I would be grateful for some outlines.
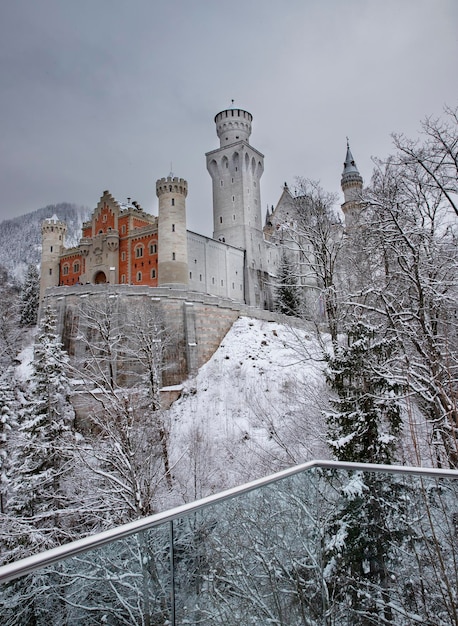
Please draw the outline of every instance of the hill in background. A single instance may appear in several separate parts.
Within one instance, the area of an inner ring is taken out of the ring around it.
[[[6,269],[10,278],[17,282],[22,282],[26,271],[27,265],[32,264],[39,265],[41,253],[41,224],[44,219],[51,217],[55,214],[58,218],[67,224],[66,246],[70,247],[77,244],[81,236],[82,223],[90,217],[90,208],[68,203],[60,203],[47,206],[19,217],[4,221],[0,223],[0,265]]]

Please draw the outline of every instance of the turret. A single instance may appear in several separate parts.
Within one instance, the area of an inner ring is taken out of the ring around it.
[[[350,227],[357,216],[361,208],[361,197],[363,186],[363,181],[351,152],[347,139],[347,151],[341,181],[341,187],[344,194],[344,202],[341,206],[343,212],[344,212],[346,228]]]
[[[60,256],[63,252],[67,227],[65,223],[60,221],[55,214],[53,217],[44,220],[41,227],[42,237],[41,271],[40,282],[40,303],[42,303],[44,298],[47,287],[59,286],[59,282]]]
[[[188,284],[187,232],[186,225],[186,199],[188,188],[185,179],[174,177],[172,173],[166,178],[162,178],[156,182],[156,193],[159,199],[158,218],[158,285],[184,286]]]
[[[220,140],[220,147],[242,140],[248,142],[251,134],[251,128],[252,116],[249,112],[239,109],[227,109],[217,114],[214,119],[216,126],[217,134]]]

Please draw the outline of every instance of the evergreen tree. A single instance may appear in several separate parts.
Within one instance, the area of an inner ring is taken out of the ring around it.
[[[37,323],[37,318],[39,302],[39,275],[35,265],[29,263],[24,284],[22,288],[20,299],[20,326],[33,326]]]
[[[390,594],[391,577],[389,568],[395,558],[392,549],[405,535],[400,507],[402,486],[392,477],[368,472],[352,472],[338,483],[341,493],[340,504],[332,520],[326,553],[328,562],[327,574],[328,582],[339,601],[341,624],[358,624],[391,623],[393,619]],[[391,379],[389,365],[395,349],[394,342],[382,336],[380,329],[359,320],[348,332],[348,346],[338,348],[334,356],[328,359],[328,381],[336,396],[331,402],[332,409],[327,416],[329,443],[337,460],[365,463],[390,464],[395,460],[397,442],[401,432],[402,416],[400,395],[403,387]]]
[[[288,315],[296,316],[300,315],[300,306],[301,304],[300,293],[295,274],[294,269],[284,249],[283,248],[277,279],[275,307],[278,312]]]
[[[9,369],[0,376],[0,513],[5,514],[7,506],[8,474],[10,463],[10,455],[11,451],[9,442],[11,431],[17,426],[16,417],[17,408],[12,383],[12,371]]]
[[[58,510],[63,496],[61,489],[61,479],[66,468],[65,464],[68,459],[68,441],[74,416],[69,399],[70,388],[66,372],[69,356],[64,352],[55,328],[55,316],[49,307],[44,314],[34,348],[33,372],[30,383],[30,387],[20,421],[19,431],[19,444],[15,461],[11,509],[17,515],[32,518],[40,526],[38,519],[44,520]],[[55,519],[53,525],[58,525]]]

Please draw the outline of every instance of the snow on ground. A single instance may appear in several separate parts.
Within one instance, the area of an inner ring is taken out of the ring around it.
[[[183,498],[187,500],[196,498],[313,458],[323,458],[329,454],[324,443],[325,435],[321,409],[327,397],[319,346],[315,336],[307,330],[292,329],[281,324],[248,318],[239,318],[234,324],[211,359],[200,369],[196,377],[185,382],[182,397],[170,408],[171,430],[170,449],[175,458],[175,477],[181,477]]]

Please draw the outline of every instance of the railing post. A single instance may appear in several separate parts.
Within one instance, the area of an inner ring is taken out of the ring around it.
[[[170,520],[169,525],[169,536],[170,548],[169,557],[170,555],[171,589],[170,593],[171,607],[170,614],[171,626],[176,626],[175,596],[175,581],[174,558],[174,537],[173,520]]]

